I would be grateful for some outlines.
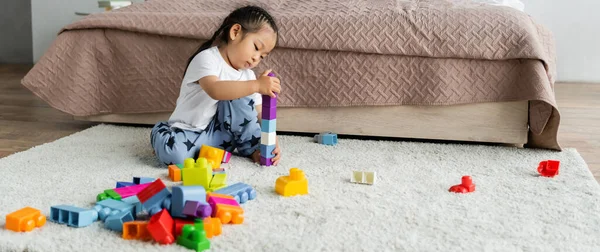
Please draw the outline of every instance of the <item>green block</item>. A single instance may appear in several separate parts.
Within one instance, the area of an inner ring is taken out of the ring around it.
[[[206,233],[203,227],[203,222],[197,222],[193,225],[189,224],[183,226],[182,234],[177,238],[177,244],[192,250],[198,251],[202,251],[210,249],[210,241],[206,237]]]
[[[176,164],[177,167],[181,169],[184,168],[184,164]]]
[[[116,192],[112,189],[108,189],[104,191],[104,192],[97,195],[97,202],[110,198],[111,199],[117,200],[121,200],[121,195]]]

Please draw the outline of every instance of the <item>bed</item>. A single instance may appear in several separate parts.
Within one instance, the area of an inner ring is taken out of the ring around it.
[[[277,20],[281,31],[278,46],[255,71],[259,73],[271,67],[281,79],[283,88],[278,101],[278,131],[317,133],[330,130],[339,134],[480,142],[503,143],[533,148],[560,150],[557,135],[560,118],[554,94],[556,68],[554,41],[551,33],[526,14],[515,9],[467,1],[435,0],[424,1],[368,0],[335,0],[277,1],[262,0],[252,2],[268,9]],[[175,105],[186,60],[197,47],[208,38],[228,13],[246,1],[194,0],[159,1],[154,0],[136,4],[117,10],[88,16],[63,28],[51,47],[24,78],[22,84],[55,108],[70,114],[79,120],[107,122],[151,124],[168,118]]]

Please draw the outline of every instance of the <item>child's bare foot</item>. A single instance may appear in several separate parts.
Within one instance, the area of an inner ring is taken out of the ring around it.
[[[255,152],[251,154],[251,159],[252,159],[254,163],[260,163],[260,152],[261,151],[257,150]]]

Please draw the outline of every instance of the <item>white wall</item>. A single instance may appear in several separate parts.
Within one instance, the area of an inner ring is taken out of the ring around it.
[[[600,82],[600,16],[597,11],[600,11],[600,0],[522,0],[525,5],[525,11],[540,23],[547,27],[553,32],[556,42],[558,81],[589,82]]]

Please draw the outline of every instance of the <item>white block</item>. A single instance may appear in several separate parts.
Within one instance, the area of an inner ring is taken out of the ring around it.
[[[266,132],[261,132],[261,144],[266,145],[275,145],[276,143],[276,132],[264,133]]]
[[[353,183],[367,184],[372,185],[376,183],[376,172],[372,172],[368,171],[364,172],[365,171],[353,171],[350,181]]]

